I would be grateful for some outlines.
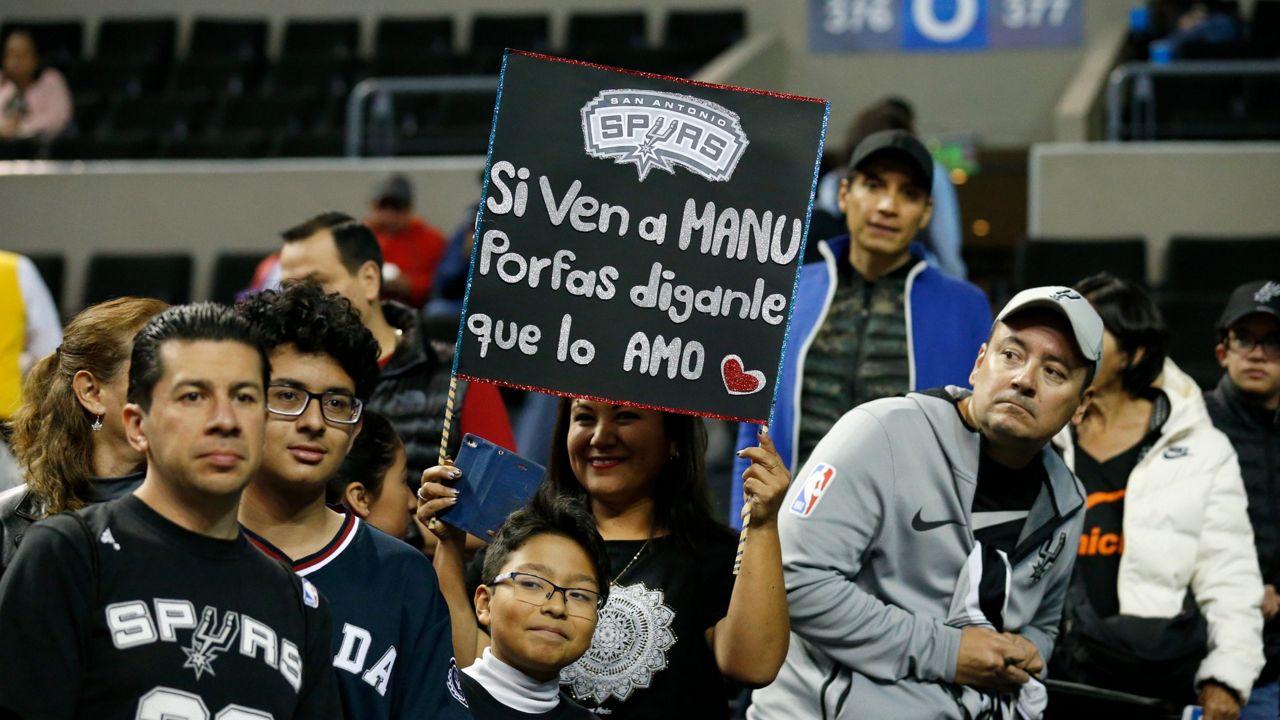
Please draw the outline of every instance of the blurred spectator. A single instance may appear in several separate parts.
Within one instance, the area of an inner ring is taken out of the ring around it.
[[[947,169],[934,159],[931,192],[933,207],[930,223],[921,231],[915,240],[923,245],[926,259],[943,273],[959,279],[967,279],[967,268],[961,254],[963,239],[957,196]],[[870,134],[884,130],[899,129],[915,133],[914,109],[907,101],[899,97],[889,97],[862,110],[850,125],[843,155],[849,157],[858,144]],[[814,239],[820,240],[840,233],[844,224],[838,202],[840,181],[848,175],[849,169],[842,165],[824,175],[818,184],[813,222]]]
[[[1087,491],[1085,523],[1078,544],[1075,571],[1063,616],[1063,633],[1051,665],[1050,676],[1183,704],[1203,705],[1206,718],[1235,718],[1263,665],[1261,600],[1263,592],[1238,462],[1229,440],[1213,426],[1196,383],[1167,358],[1168,334],[1157,307],[1139,285],[1102,273],[1079,282],[1075,288],[1092,303],[1104,322],[1104,361],[1091,387],[1095,395],[1081,419],[1053,440]],[[1084,717],[1091,708],[1078,708],[1060,717]]]
[[[86,308],[69,322],[60,346],[36,362],[26,380],[26,400],[13,419],[13,448],[27,484],[0,493],[0,574],[7,567],[31,523],[48,516],[120,497],[133,491],[142,483],[145,454],[132,447],[126,435],[122,411],[127,399],[128,379],[134,335],[153,317],[167,308],[166,304],[153,298],[119,298]]]
[[[22,402],[22,379],[31,365],[37,360],[54,351],[62,340],[62,325],[52,298],[37,268],[28,257],[0,250],[0,422],[10,419]]]
[[[415,308],[422,308],[430,294],[436,268],[445,252],[446,241],[442,233],[414,213],[414,193],[412,184],[404,175],[393,175],[375,185],[370,209],[364,221],[374,232],[383,253],[383,297],[404,302]]]
[[[37,137],[50,138],[62,133],[72,118],[72,102],[65,80],[57,68],[43,67],[32,34],[25,30],[17,30],[10,34],[4,46],[3,72],[0,82],[0,140],[23,139]]]
[[[824,260],[802,266],[791,326],[792,342],[788,342],[781,370],[771,431],[785,466],[796,471],[806,462],[811,451],[845,413],[867,401],[942,385],[968,386],[973,359],[991,330],[991,308],[980,288],[942,273],[923,258],[914,240],[930,220],[933,161],[927,149],[906,130],[886,130],[869,135],[856,148],[850,160],[851,170],[838,186],[848,234],[817,243]],[[737,523],[742,501],[740,473],[747,468],[739,457],[730,484],[730,522]],[[740,424],[737,448],[752,444],[756,426]]]
[[[1156,61],[1166,61],[1182,57],[1184,48],[1189,44],[1206,45],[1229,45],[1243,41],[1243,28],[1234,8],[1219,1],[1162,0],[1156,3],[1156,14],[1162,28],[1171,29],[1165,36],[1152,42],[1150,46],[1150,57]]]
[[[1260,281],[1241,285],[1233,293],[1218,324],[1220,341],[1216,348],[1217,357],[1225,372],[1216,388],[1205,395],[1208,411],[1216,427],[1228,436],[1236,450],[1248,500],[1248,509],[1264,585],[1263,611],[1266,664],[1240,717],[1245,720],[1280,717],[1280,625],[1275,619],[1280,609],[1280,500],[1280,282]]]

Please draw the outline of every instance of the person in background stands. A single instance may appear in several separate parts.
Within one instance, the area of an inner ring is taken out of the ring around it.
[[[416,498],[404,483],[406,459],[403,443],[387,419],[378,413],[366,409],[361,416],[361,429],[337,474],[327,483],[326,502],[332,507],[342,506],[369,524],[394,537],[405,538],[416,504]]]
[[[13,420],[14,446],[26,483],[0,494],[0,574],[8,566],[33,521],[129,494],[142,483],[145,456],[128,443],[122,411],[126,403],[133,337],[141,327],[168,307],[159,299],[119,298],[86,308],[68,323],[61,345],[36,363],[26,379],[26,399]]]
[[[1140,285],[1103,273],[1079,281],[1074,288],[1093,305],[1105,324],[1104,362],[1092,384],[1093,400],[1082,417],[1055,437],[1053,442],[1088,492],[1084,526],[1077,542],[1075,572],[1064,613],[1063,634],[1051,666],[1051,677],[1162,699],[1179,706],[1192,703],[1203,705],[1208,720],[1234,720],[1263,666],[1261,601],[1263,590],[1237,457],[1228,439],[1212,425],[1198,386],[1166,356],[1168,335],[1158,309]],[[1061,717],[1085,717],[1104,709],[1090,704]]]
[[[422,308],[430,296],[434,275],[446,248],[446,241],[441,231],[426,223],[421,216],[414,214],[414,188],[408,178],[397,173],[376,184],[373,192],[369,211],[364,221],[374,232],[383,255],[383,298],[398,300],[418,309]]]
[[[35,264],[25,256],[0,250],[0,424],[11,419],[23,401],[22,388],[23,378],[34,363],[54,351],[62,340],[62,326],[54,301]]]
[[[9,34],[4,47],[2,74],[0,78],[0,141],[31,138],[52,138],[62,133],[72,118],[72,101],[64,78],[57,69],[43,66],[32,34],[26,30],[17,30]]]
[[[388,418],[405,444],[408,463],[405,480],[416,492],[423,470],[437,464],[454,346],[432,344],[425,333],[420,312],[397,302],[381,300],[383,255],[371,230],[343,213],[327,212],[285,231],[281,260],[281,274],[283,281],[309,279],[318,282],[327,292],[336,292],[347,298],[379,344],[382,375],[367,405]],[[462,436],[468,432],[515,450],[509,417],[496,387],[488,384],[459,382],[448,455],[455,456]]]
[[[1214,351],[1225,372],[1216,388],[1205,394],[1206,407],[1215,426],[1229,438],[1237,454],[1248,501],[1248,508],[1264,586],[1262,606],[1266,663],[1241,714],[1242,720],[1276,719],[1280,714],[1280,622],[1275,621],[1280,609],[1280,471],[1280,282],[1274,280],[1245,283],[1234,290],[1218,323],[1219,341]]]
[[[824,260],[802,266],[788,342],[781,372],[771,433],[785,465],[793,470],[803,465],[818,442],[847,411],[867,401],[930,387],[967,384],[973,358],[988,334],[992,321],[987,298],[975,285],[943,275],[912,248],[913,238],[930,222],[933,161],[921,142],[904,130],[887,130],[867,136],[851,154],[849,175],[840,182],[839,199],[849,233],[818,244]],[[730,495],[730,522],[738,523],[741,505],[740,474],[747,466],[741,458],[735,462]],[[739,426],[738,448],[751,442],[757,427],[744,423]]]

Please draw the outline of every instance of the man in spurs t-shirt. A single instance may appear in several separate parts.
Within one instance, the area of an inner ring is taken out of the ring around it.
[[[239,516],[251,540],[268,555],[289,563],[299,575],[315,583],[330,603],[334,614],[332,659],[346,716],[351,720],[468,718],[452,657],[449,615],[431,566],[421,552],[363,522],[352,513],[338,512],[325,506],[326,483],[339,470],[360,428],[363,407],[378,379],[378,345],[348,301],[312,282],[286,283],[281,292],[266,291],[239,304],[238,309],[267,343],[272,372],[267,389],[267,419],[262,464],[245,492]]]
[[[316,588],[258,552],[241,534],[236,520],[241,491],[260,460],[264,429],[267,358],[247,323],[225,307],[208,303],[171,308],[150,321],[135,338],[124,417],[130,445],[147,456],[147,475],[135,494],[38,523],[29,530],[0,587],[0,718],[121,720],[138,718],[174,720],[331,719],[342,713],[329,660],[330,615]]]

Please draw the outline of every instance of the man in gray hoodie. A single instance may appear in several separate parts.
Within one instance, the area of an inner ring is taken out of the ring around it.
[[[1039,717],[1048,698],[1039,679],[1054,643],[1084,512],[1084,493],[1076,479],[1047,443],[1088,404],[1090,383],[1102,359],[1103,323],[1088,302],[1069,288],[1047,287],[1019,292],[999,314],[970,374],[973,392],[953,386],[864,404],[846,414],[819,444],[796,479],[779,520],[792,631],[789,655],[774,684],[755,693],[750,720],[792,720],[796,718],[920,718]]]

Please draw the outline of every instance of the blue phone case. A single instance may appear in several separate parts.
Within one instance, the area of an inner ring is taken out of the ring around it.
[[[469,533],[487,541],[489,532],[497,529],[509,514],[525,505],[545,478],[546,472],[544,467],[475,435],[468,434],[463,437],[455,465],[462,470],[462,476],[456,486],[459,490],[458,503],[439,515],[442,520]]]

